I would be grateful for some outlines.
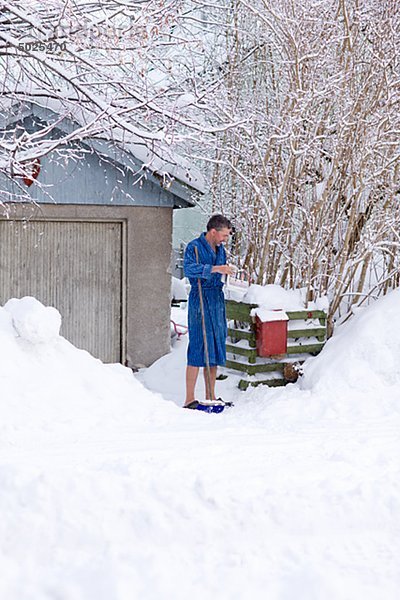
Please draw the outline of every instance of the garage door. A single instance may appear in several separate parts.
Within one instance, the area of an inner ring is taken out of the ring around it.
[[[123,263],[123,222],[33,221],[4,221],[0,222],[0,305],[12,297],[34,296],[44,304],[57,307],[62,316],[61,334],[75,345],[88,351],[105,362],[120,362],[122,357],[122,328],[123,306],[122,281]]]

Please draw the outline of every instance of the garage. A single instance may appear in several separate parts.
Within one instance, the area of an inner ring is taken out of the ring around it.
[[[1,220],[0,225],[0,235],[2,250],[0,257],[0,305],[13,297],[34,296],[44,304],[56,307],[62,315],[61,334],[75,345],[84,349],[105,362],[119,362],[123,359],[124,303],[123,291],[124,267],[124,223],[120,221],[105,222],[56,220],[11,221]]]
[[[62,317],[61,334],[76,346],[107,363],[120,362],[134,370],[151,364],[170,350],[170,308],[172,225],[173,210],[193,206],[204,185],[202,175],[183,158],[175,156],[163,158],[159,147],[156,153],[145,147],[133,136],[126,136],[120,141],[92,138],[65,144],[40,156],[30,154],[30,164],[35,165],[30,177],[23,177],[16,171],[0,178],[3,194],[0,200],[0,306],[13,297],[33,296],[46,305],[57,307]],[[50,124],[52,146],[80,124],[66,117],[52,102],[52,109],[40,105],[37,97],[35,102],[16,106],[3,119],[4,129],[18,122],[18,130],[38,134]],[[119,130],[113,132],[119,140]]]

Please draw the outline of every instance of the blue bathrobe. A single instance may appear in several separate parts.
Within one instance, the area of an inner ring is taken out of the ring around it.
[[[206,366],[199,294],[198,278],[200,278],[203,298],[209,360],[210,366],[224,365],[226,361],[226,350],[225,346],[227,333],[227,326],[225,310],[225,304],[221,274],[211,272],[213,265],[226,265],[226,253],[222,244],[216,247],[215,253],[205,237],[205,232],[187,245],[184,258],[184,275],[189,278],[191,289],[189,296],[188,311],[188,322],[189,342],[187,356],[187,364],[191,366],[202,367]],[[195,246],[198,248],[199,264],[196,263]]]

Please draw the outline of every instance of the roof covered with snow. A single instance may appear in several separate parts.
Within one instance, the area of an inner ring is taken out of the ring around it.
[[[111,117],[108,122],[109,126],[107,131],[102,126],[96,126],[96,116],[82,105],[75,106],[72,113],[61,99],[48,97],[38,93],[29,95],[22,103],[11,103],[6,111],[3,102],[3,113],[0,117],[2,128],[6,128],[12,124],[29,116],[36,117],[48,123],[53,123],[58,130],[79,140],[92,147],[100,154],[110,158],[129,170],[143,175],[182,200],[181,206],[194,206],[193,195],[205,192],[205,181],[201,171],[184,158],[173,151],[163,138],[163,132],[153,133],[127,123],[122,128],[117,119],[114,124]],[[34,158],[33,150],[23,155],[23,160]]]

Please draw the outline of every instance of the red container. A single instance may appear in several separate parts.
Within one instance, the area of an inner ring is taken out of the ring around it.
[[[278,320],[262,322],[257,315],[256,320],[256,344],[257,354],[261,357],[267,357],[277,355],[286,354],[287,350],[287,320]]]

